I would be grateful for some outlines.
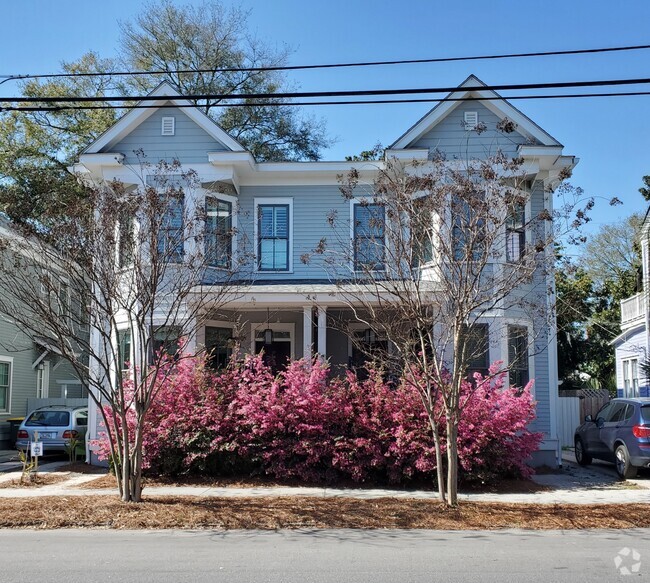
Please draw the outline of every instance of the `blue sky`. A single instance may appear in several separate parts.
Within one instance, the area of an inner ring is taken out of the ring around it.
[[[515,2],[505,0],[449,2],[434,0],[366,1],[245,0],[239,4],[226,0],[224,4],[238,4],[251,10],[250,30],[271,44],[292,46],[291,64],[418,58],[555,50],[624,45],[649,44],[650,3],[645,0],[554,0]],[[635,211],[644,212],[646,205],[638,192],[643,174],[650,174],[650,96],[640,97],[517,101],[515,105],[566,146],[565,153],[580,157],[572,182],[597,199],[593,226],[619,219]],[[442,86],[456,86],[472,72],[488,84],[545,82],[642,77],[650,77],[650,50],[616,54],[334,70],[289,73],[292,83],[304,90],[332,90]],[[0,39],[0,74],[56,72],[62,60],[73,60],[90,49],[108,57],[114,54],[119,34],[118,19],[127,20],[142,9],[144,2],[136,0],[113,0],[109,3],[68,0],[25,0],[4,3]],[[338,141],[325,154],[325,159],[339,159],[372,146],[378,141],[388,146],[429,109],[427,104],[379,106],[328,106],[306,110],[326,121],[328,133]],[[615,195],[624,201],[624,206],[613,209],[603,200]],[[10,82],[0,87],[2,95],[15,94]]]

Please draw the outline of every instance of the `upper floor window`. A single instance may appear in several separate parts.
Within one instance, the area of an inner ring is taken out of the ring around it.
[[[126,215],[121,217],[118,223],[118,266],[121,268],[132,264],[134,256],[134,221],[133,216]]]
[[[371,270],[379,271],[385,269],[385,210],[383,205],[355,203],[353,207],[353,233],[354,255],[354,271]]]
[[[288,271],[290,267],[290,204],[260,204],[257,206],[258,220],[257,230],[258,238],[258,270],[263,271]]]
[[[524,326],[514,326],[508,326],[508,354],[509,376],[509,384],[512,386],[523,387],[529,382],[530,378],[528,344],[528,328]]]
[[[232,250],[232,203],[212,197],[206,197],[206,230],[205,234],[206,256],[209,265],[222,268],[229,268],[231,264]]]
[[[516,262],[522,258],[525,246],[525,206],[518,202],[511,210],[506,223],[506,260],[509,262]]]
[[[486,223],[484,216],[483,202],[479,193],[473,193],[462,197],[452,197],[451,205],[452,247],[453,260],[458,261],[479,261],[484,257],[485,251]]]
[[[183,219],[184,211],[184,197],[181,195],[168,197],[167,209],[161,221],[158,235],[157,250],[161,261],[179,262],[183,260],[184,244],[184,223]]]
[[[411,242],[412,266],[416,267],[424,265],[433,261],[433,214],[429,200],[425,197],[415,199],[413,209],[413,216],[411,218]]]

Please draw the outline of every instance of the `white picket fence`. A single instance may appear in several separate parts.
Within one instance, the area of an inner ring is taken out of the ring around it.
[[[581,424],[580,397],[560,397],[558,400],[558,432],[562,448],[574,446],[574,439],[575,429]]]

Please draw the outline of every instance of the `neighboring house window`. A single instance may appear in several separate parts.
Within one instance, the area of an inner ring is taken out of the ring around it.
[[[355,203],[353,210],[354,263],[354,271],[371,270],[384,270],[385,266],[385,210],[383,205],[377,204],[367,204]]]
[[[257,208],[258,214],[258,270],[263,271],[289,271],[290,231],[290,204],[259,204]]]
[[[0,364],[0,411],[8,411],[9,409],[11,394],[11,373],[12,361],[2,361]]]
[[[474,323],[470,329],[463,332],[467,334],[466,345],[466,354],[468,359],[467,376],[470,380],[473,378],[474,373],[479,373],[484,376],[489,375],[489,325],[485,323]]]
[[[161,221],[157,246],[161,261],[178,262],[182,261],[184,248],[184,227],[183,223],[184,205],[184,200],[182,195],[178,196],[169,196],[168,201],[167,210]]]
[[[208,356],[209,366],[214,369],[221,369],[226,367],[232,355],[231,339],[232,335],[232,330],[228,328],[206,326],[205,331],[205,345]]]
[[[509,216],[506,223],[506,258],[508,262],[516,262],[522,258],[525,246],[525,206],[522,204],[516,204]]]
[[[118,350],[118,369],[121,371],[126,371],[131,363],[131,332],[128,330],[120,330],[117,332]]]
[[[156,357],[163,353],[172,358],[178,356],[180,346],[179,341],[181,334],[180,328],[172,326],[164,326],[166,327],[161,327],[154,331],[151,342],[152,354],[150,361],[153,363]]]
[[[232,248],[232,203],[212,197],[206,197],[206,230],[205,235],[206,255],[209,265],[222,268],[229,268],[231,264]]]
[[[508,354],[509,376],[509,384],[512,386],[523,387],[530,381],[528,342],[528,329],[524,326],[508,326]]]
[[[625,360],[623,362],[624,393],[624,397],[639,397],[639,383],[638,362],[638,358]]]

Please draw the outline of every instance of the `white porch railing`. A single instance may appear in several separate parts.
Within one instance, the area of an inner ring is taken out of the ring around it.
[[[621,324],[625,324],[641,317],[645,316],[646,310],[646,303],[645,294],[642,292],[621,301]]]

